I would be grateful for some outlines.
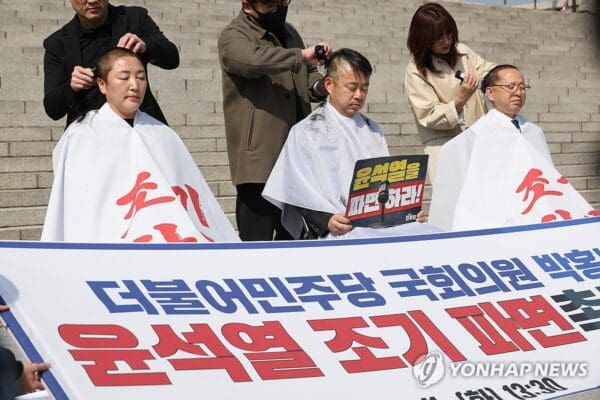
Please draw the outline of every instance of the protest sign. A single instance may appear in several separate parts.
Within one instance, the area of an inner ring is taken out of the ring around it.
[[[392,156],[358,160],[355,165],[346,208],[346,217],[352,221],[353,227],[367,227],[392,226],[416,221],[416,215],[421,209],[423,199],[428,155],[414,155],[412,156]]]
[[[12,309],[1,315],[34,362],[43,359],[52,363],[52,368],[42,378],[55,399],[151,399],[184,398],[193,395],[211,399],[339,398],[360,400],[377,394],[378,399],[464,399],[476,397],[494,399],[544,399],[597,388],[600,381],[600,242],[599,217],[540,225],[419,236],[324,242],[178,244],[101,244],[0,242],[0,295]]]

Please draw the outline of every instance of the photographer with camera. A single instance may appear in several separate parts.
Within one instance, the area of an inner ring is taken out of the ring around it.
[[[281,226],[279,209],[261,197],[265,183],[288,135],[291,127],[311,112],[310,102],[322,101],[327,94],[320,82],[322,77],[316,67],[323,64],[331,52],[331,46],[325,42],[306,48],[298,32],[286,19],[290,0],[241,0],[242,10],[220,34],[218,45],[219,56],[222,70],[223,106],[231,178],[237,190],[236,207],[236,217],[240,238],[245,241],[263,241],[291,239],[291,235]]]

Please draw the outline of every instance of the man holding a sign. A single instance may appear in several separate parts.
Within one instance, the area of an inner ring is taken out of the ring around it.
[[[282,210],[282,223],[295,239],[302,235],[303,217],[311,233],[318,237],[347,237],[354,225],[347,216],[349,184],[353,181],[355,164],[359,160],[390,156],[383,133],[378,125],[360,112],[366,101],[372,68],[368,60],[360,53],[351,49],[341,49],[333,53],[327,65],[327,75],[324,79],[324,84],[329,96],[328,102],[324,102],[307,117],[292,128],[282,151],[266,184],[263,196]]]

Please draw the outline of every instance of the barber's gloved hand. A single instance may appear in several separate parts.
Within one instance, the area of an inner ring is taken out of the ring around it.
[[[302,54],[304,62],[311,65],[315,65],[315,66],[324,64],[326,60],[319,59],[316,50],[316,45],[312,46],[302,50]],[[326,59],[328,59],[332,52],[332,48],[330,44],[326,42],[322,41],[317,44],[322,47],[325,53]]]
[[[335,213],[329,220],[328,224],[328,228],[331,233],[336,236],[344,234],[348,232],[352,229],[351,221],[345,217],[344,213]]]

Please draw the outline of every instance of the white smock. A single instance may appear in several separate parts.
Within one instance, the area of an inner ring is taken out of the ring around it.
[[[185,146],[176,133],[167,126],[144,113],[137,111],[132,126],[114,112],[106,103],[100,110],[89,112],[82,121],[72,123],[62,136],[53,153],[53,165],[55,176],[42,235],[43,241],[112,242],[226,242],[240,241],[238,237]]]
[[[489,228],[538,223],[554,219],[562,219],[562,210],[568,211],[573,219],[584,217],[593,209],[555,168],[542,129],[520,115],[516,116],[520,128],[511,123],[511,118],[494,109],[481,118],[470,128],[445,144],[441,150],[428,221],[443,230],[451,231]],[[538,196],[538,194],[549,191],[554,194]]]
[[[327,213],[344,213],[355,166],[356,160],[390,156],[383,132],[375,122],[360,113],[348,118],[341,114],[328,102],[318,107],[307,117],[293,127],[267,182],[262,195],[282,210],[282,224],[296,239],[300,236],[303,224],[299,213],[289,205]],[[330,234],[327,238],[351,238],[377,236],[394,236],[393,227],[383,229],[361,228],[354,229],[346,235],[334,236]],[[411,228],[403,226],[400,234],[410,234]]]

